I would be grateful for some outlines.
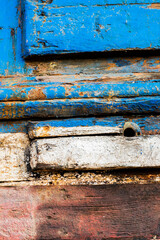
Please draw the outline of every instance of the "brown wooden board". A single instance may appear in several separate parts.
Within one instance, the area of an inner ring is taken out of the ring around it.
[[[6,240],[10,239],[14,240],[27,239],[45,240],[62,239],[88,240],[97,239],[103,240],[124,239],[143,240],[160,239],[160,184],[147,184],[143,185],[137,184],[121,184],[123,185],[81,186],[47,186],[17,187],[1,187],[0,192],[0,239]]]

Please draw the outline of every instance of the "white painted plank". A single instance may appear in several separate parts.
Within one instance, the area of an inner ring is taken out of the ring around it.
[[[34,129],[34,124],[32,128],[32,125],[28,132],[31,139],[35,138],[54,137],[66,136],[89,135],[108,134],[120,134],[122,131],[122,129],[117,127],[96,126],[89,126],[63,127],[55,127],[49,126],[35,127]]]
[[[155,136],[139,137],[128,138],[121,136],[95,136],[71,137],[40,139],[36,140],[32,142],[31,151],[30,161],[32,169],[63,169],[61,170],[70,169],[101,169],[114,168],[137,167],[160,167],[160,135],[153,135]]]
[[[29,152],[29,147],[30,145],[28,135],[24,133],[7,133],[3,134],[0,134],[0,181],[17,181],[24,180],[28,178],[29,174],[27,171],[27,164]]]

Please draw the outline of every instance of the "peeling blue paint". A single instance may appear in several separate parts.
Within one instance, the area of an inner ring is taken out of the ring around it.
[[[126,117],[120,116],[110,116],[112,117],[102,118],[73,118],[60,120],[56,120],[40,121],[42,122],[35,121],[29,122],[28,127],[28,131],[36,131],[41,128],[45,130],[42,131],[47,134],[47,129],[60,127],[65,128],[80,127],[78,126],[85,127],[97,126],[110,127],[117,127],[123,129],[125,122],[129,122],[134,125],[135,123],[141,129],[138,129],[144,133],[142,134],[160,134],[160,117],[158,116],[152,116],[148,117],[148,116],[143,117],[139,117],[127,116]],[[43,133],[42,136],[40,137],[43,137]]]
[[[20,101],[33,100],[37,100],[37,99],[41,100],[64,99],[73,99],[80,98],[78,99],[87,98],[115,98],[113,97],[122,98],[126,98],[142,96],[160,96],[160,80],[156,79],[157,80],[139,81],[133,81],[135,82],[128,81],[111,83],[99,81],[100,82],[87,82],[81,83],[83,82],[76,83],[72,82],[72,84],[58,83],[51,82],[37,83],[34,86],[33,82],[28,83],[28,86],[23,87],[23,83],[20,88],[14,86],[9,88],[5,87],[0,88],[0,101],[14,101],[18,100]]]
[[[72,1],[54,1],[47,3],[35,0],[25,0],[25,22],[24,27],[25,35],[25,39],[23,43],[24,56],[51,54],[71,53],[88,52],[99,52],[115,50],[138,49],[160,49],[160,31],[159,22],[160,8],[150,3],[160,3],[160,1],[106,1],[102,0],[92,1],[86,1],[82,0]]]
[[[159,95],[154,97],[148,97],[126,98],[122,98],[110,100],[102,99],[76,99],[54,100],[36,101],[14,102],[0,102],[0,119],[14,119],[37,118],[65,118],[69,117],[100,116],[116,115],[135,114],[160,114],[160,99]]]

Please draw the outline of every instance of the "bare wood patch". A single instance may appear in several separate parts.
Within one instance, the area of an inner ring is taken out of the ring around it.
[[[160,4],[158,3],[153,3],[147,7],[150,9],[160,9]]]
[[[23,180],[27,179],[29,175],[27,172],[27,158],[29,151],[29,140],[27,134],[23,133],[18,133],[10,134],[12,133],[8,133],[4,134],[0,134],[0,181],[12,181]]]
[[[160,151],[159,153],[160,136],[156,135],[155,136],[127,138],[118,136],[114,137],[104,136],[74,137],[70,137],[50,139],[41,139],[33,141],[31,148],[31,167],[34,169],[52,169],[56,170],[61,169],[61,170],[72,169],[76,170],[101,169],[115,168],[138,167],[160,167]]]
[[[85,135],[92,135],[109,134],[120,134],[122,131],[122,129],[117,127],[90,126],[91,127],[87,126],[69,127],[61,127],[43,126],[45,127],[34,128],[29,130],[29,136],[32,140],[33,138],[52,137],[68,136]]]

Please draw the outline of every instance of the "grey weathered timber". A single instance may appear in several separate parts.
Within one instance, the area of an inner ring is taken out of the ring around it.
[[[27,164],[28,160],[29,148],[30,145],[28,136],[24,133],[3,133],[5,134],[0,134],[0,181],[16,181],[25,180],[28,178],[29,174],[27,170]]]
[[[90,135],[109,134],[120,134],[122,131],[122,129],[117,127],[113,127],[97,126],[85,126],[69,127],[61,126],[63,127],[47,126],[46,126],[35,128],[31,126],[28,131],[30,139],[45,137],[54,137],[67,136],[86,135]]]
[[[57,170],[59,169],[63,170],[72,169],[78,170],[91,169],[123,168],[130,167],[160,167],[160,153],[159,149],[160,141],[160,136],[154,135],[155,136],[137,137],[109,136],[92,136],[72,137],[50,138],[44,139],[40,139],[33,141],[31,147],[31,151],[30,162],[32,169],[53,169]]]

